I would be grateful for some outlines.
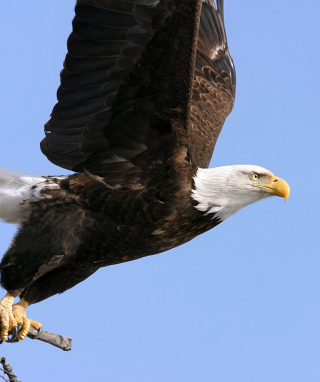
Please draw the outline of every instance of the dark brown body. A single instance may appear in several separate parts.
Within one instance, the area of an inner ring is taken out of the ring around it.
[[[69,177],[61,183],[62,190],[56,193],[52,192],[52,197],[33,204],[33,213],[16,236],[9,251],[4,256],[1,265],[2,285],[14,295],[22,295],[29,303],[36,303],[56,293],[61,293],[87,278],[101,267],[120,263],[159,253],[183,244],[218,224],[219,220],[197,211],[190,196],[190,180],[185,175],[185,188],[168,193],[168,187],[158,194],[160,198],[155,198],[155,190],[114,189],[106,185],[101,178],[87,174],[82,174]],[[180,186],[184,183],[181,179]]]

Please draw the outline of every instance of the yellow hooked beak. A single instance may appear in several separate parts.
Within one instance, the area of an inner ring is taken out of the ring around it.
[[[270,183],[264,183],[254,184],[254,186],[259,188],[263,191],[273,194],[273,195],[282,197],[285,199],[285,203],[287,201],[290,195],[290,188],[287,182],[284,180],[280,178],[273,175],[272,174],[270,181]]]

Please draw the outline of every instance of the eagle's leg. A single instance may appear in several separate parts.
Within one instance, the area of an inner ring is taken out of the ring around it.
[[[7,339],[10,331],[15,337],[17,334],[17,321],[13,313],[13,308],[14,296],[8,292],[3,298],[0,302],[0,318],[1,326],[0,339],[1,343]]]
[[[12,308],[13,314],[18,325],[21,329],[17,335],[17,339],[18,341],[22,341],[27,335],[29,331],[31,326],[40,331],[42,327],[41,323],[37,321],[29,319],[26,317],[27,311],[26,313],[26,308],[30,305],[28,301],[26,299],[22,298],[18,303],[14,304]]]

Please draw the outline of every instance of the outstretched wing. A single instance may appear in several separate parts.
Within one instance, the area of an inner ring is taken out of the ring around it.
[[[57,92],[58,101],[45,128],[46,137],[41,143],[42,150],[51,162],[74,171],[88,170],[94,174],[107,177],[109,183],[118,183],[125,176],[141,176],[143,165],[152,168],[169,160],[177,148],[185,147],[186,157],[180,159],[191,161],[194,168],[208,165],[216,141],[226,117],[232,109],[235,90],[235,72],[227,45],[223,22],[222,0],[218,0],[218,10],[212,0],[207,0],[203,3],[199,0],[78,0],[75,9],[76,16],[73,21],[73,31],[68,40],[68,51],[61,76],[61,85]]]

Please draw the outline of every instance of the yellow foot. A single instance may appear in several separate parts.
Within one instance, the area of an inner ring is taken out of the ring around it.
[[[0,302],[0,320],[1,326],[0,337],[1,343],[7,339],[9,332],[16,330],[17,326],[17,322],[13,314],[12,307],[14,299],[14,296],[9,293],[8,292]]]
[[[38,322],[33,320],[29,320],[26,316],[26,312],[25,308],[30,304],[26,300],[22,299],[17,304],[13,305],[14,300],[14,296],[9,293],[7,293],[4,298],[0,302],[0,344],[4,341],[11,342],[15,342],[23,340],[26,336],[30,330],[30,326],[32,326],[39,331],[43,326]],[[8,335],[11,335],[10,339],[8,339]]]
[[[30,326],[34,327],[35,329],[39,331],[42,327],[41,323],[38,322],[34,320],[28,319],[26,316],[26,309],[25,309],[29,304],[23,299],[21,299],[17,304],[13,305],[12,309],[13,315],[17,323],[19,329],[19,333],[17,335],[17,339],[18,341],[22,341],[27,335],[30,329]]]

